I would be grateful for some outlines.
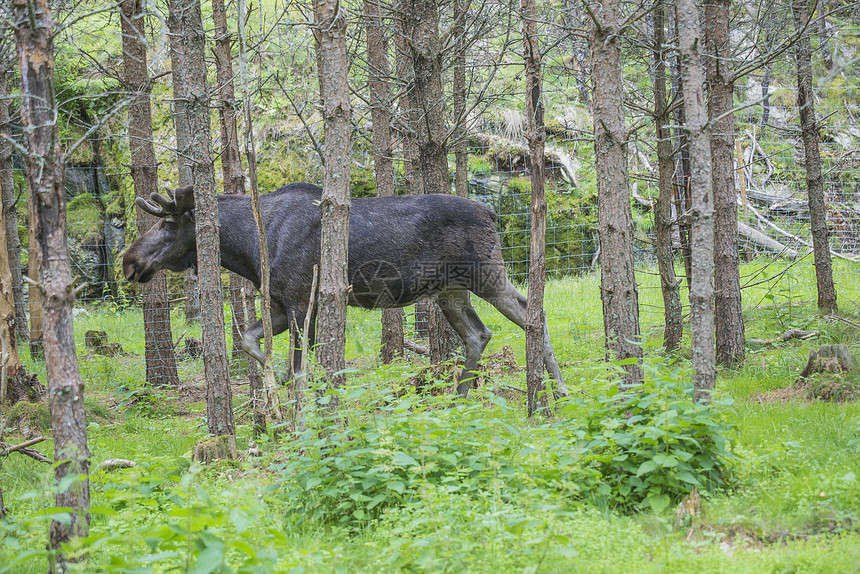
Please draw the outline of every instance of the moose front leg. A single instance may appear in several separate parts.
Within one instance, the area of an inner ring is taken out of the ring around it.
[[[260,346],[260,341],[263,336],[263,324],[261,318],[254,323],[242,334],[242,338],[240,343],[243,350],[254,358],[263,366],[265,359],[264,354]],[[271,308],[271,315],[273,336],[279,335],[289,328],[289,324],[288,314],[274,308]]]

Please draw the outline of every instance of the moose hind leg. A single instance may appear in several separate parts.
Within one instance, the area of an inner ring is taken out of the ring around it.
[[[483,297],[506,317],[525,331],[526,323],[527,300],[509,281],[499,294]],[[550,376],[556,381],[555,392],[557,398],[569,395],[554,353],[549,334],[545,311],[543,317],[543,358],[545,367]]]
[[[242,338],[240,343],[244,351],[256,359],[261,365],[264,364],[265,358],[264,354],[260,347],[260,341],[263,336],[263,324],[262,319],[258,319],[242,334]],[[288,315],[272,307],[271,314],[273,336],[280,334],[289,328],[289,322]]]
[[[457,387],[457,392],[465,399],[475,377],[481,355],[492,337],[492,333],[483,323],[470,304],[467,291],[444,291],[438,297],[439,304],[446,318],[454,330],[460,337],[464,343],[465,363]]]

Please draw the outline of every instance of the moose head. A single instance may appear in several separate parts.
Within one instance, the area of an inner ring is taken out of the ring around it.
[[[123,258],[123,269],[125,277],[130,281],[146,283],[160,270],[182,271],[191,268],[196,268],[197,258],[194,215],[194,202],[193,187],[187,186],[172,191],[168,190],[168,197],[152,192],[150,201],[140,197],[136,199],[137,207],[157,217],[159,221],[129,247]]]

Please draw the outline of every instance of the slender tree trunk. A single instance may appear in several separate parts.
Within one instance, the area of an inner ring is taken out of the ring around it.
[[[65,484],[64,478],[70,475],[82,475],[56,494],[56,506],[71,508],[69,520],[53,521],[50,528],[50,549],[57,550],[73,537],[86,537],[89,527],[89,456],[84,409],[84,387],[75,353],[72,309],[76,293],[68,259],[65,196],[63,186],[64,155],[60,147],[53,77],[53,24],[47,0],[13,0],[12,7],[22,80],[21,122],[28,152],[25,162],[32,207],[31,227],[36,241],[32,247],[36,258],[30,265],[39,270],[39,288],[42,292],[45,333],[44,345],[50,407],[56,460],[63,461],[55,467],[57,483]],[[61,572],[66,570],[66,559],[60,554],[51,569]]]
[[[399,108],[401,109],[399,127],[404,173],[404,185],[407,194],[419,195],[425,192],[421,173],[418,146],[418,120],[419,112],[416,101],[414,75],[411,52],[409,44],[410,32],[410,0],[399,0],[397,5],[395,42],[396,60],[396,77],[401,81]],[[413,315],[416,336],[425,337],[428,333],[428,302],[423,300],[415,303]]]
[[[367,55],[369,68],[369,85],[374,156],[374,165],[378,196],[395,196],[395,189],[393,165],[393,146],[391,132],[392,117],[391,112],[392,100],[389,82],[388,39],[377,0],[364,0],[367,41]],[[382,310],[382,333],[381,358],[384,363],[390,363],[398,356],[402,356],[404,352],[403,313],[400,308]]]
[[[180,34],[181,47],[184,52],[181,59],[181,89],[176,90],[175,97],[185,115],[185,121],[188,129],[190,169],[194,192],[197,251],[204,366],[207,383],[207,421],[209,433],[217,437],[227,437],[231,444],[231,454],[235,455],[235,437],[225,335],[225,326],[220,279],[220,251],[219,226],[211,138],[209,92],[206,79],[205,52],[205,41],[199,0],[171,0],[170,18],[173,23],[172,32]]]
[[[232,41],[227,24],[227,18],[224,0],[212,0],[212,17],[215,30],[215,57],[221,148],[220,154],[225,194],[245,194],[245,180],[239,146],[236,115],[237,111],[231,50]],[[249,325],[244,315],[242,289],[250,289],[251,282],[233,273],[229,273],[229,289],[233,321],[231,322],[233,343],[232,350],[233,360],[237,361],[245,355],[241,350],[241,334]],[[250,369],[255,370],[255,365],[249,360]]]
[[[691,243],[691,230],[689,213],[691,209],[690,186],[690,158],[683,97],[683,80],[680,59],[677,53],[670,59],[673,98],[677,99],[679,104],[675,106],[674,119],[677,127],[674,147],[678,150],[674,175],[674,179],[676,210],[679,219],[678,223],[682,258],[684,266],[686,284],[689,291],[691,283],[691,264],[692,260]],[[667,43],[677,45],[678,39],[678,24],[674,9],[669,9],[668,14],[668,29],[671,35]]]
[[[714,209],[712,180],[711,139],[704,94],[704,71],[702,63],[702,28],[695,0],[676,0],[676,14],[679,36],[679,50],[683,79],[683,89],[691,165],[690,175],[692,204],[691,222],[692,272],[690,290],[690,313],[692,360],[697,400],[707,400],[715,385],[714,298]]]
[[[43,390],[37,380],[27,372],[21,361],[17,346],[19,339],[17,332],[19,324],[16,318],[16,302],[14,288],[14,275],[10,264],[15,260],[0,256],[0,348],[0,361],[3,371],[0,381],[0,414],[7,403],[12,405],[22,400],[37,401]],[[8,252],[6,234],[0,231],[0,254]],[[0,230],[5,229],[6,225],[7,211],[3,209],[0,213]],[[3,510],[0,506],[0,515]]]
[[[672,213],[673,191],[673,154],[671,136],[669,128],[670,116],[667,104],[667,73],[665,40],[666,4],[665,0],[655,0],[653,13],[655,50],[653,55],[655,68],[654,89],[658,166],[659,191],[654,214],[656,233],[656,255],[661,282],[661,288],[664,304],[664,346],[666,350],[673,350],[679,347],[683,331],[683,317],[680,296],[680,286],[675,272],[672,248]]]
[[[33,205],[28,200],[28,260],[27,277],[29,278],[28,287],[29,313],[29,337],[30,357],[34,360],[44,360],[43,332],[43,311],[42,290],[35,286],[39,279],[39,271],[36,252],[36,241]]]
[[[239,56],[242,94],[245,105],[245,116],[244,144],[250,179],[251,205],[257,231],[258,247],[260,251],[261,307],[265,346],[264,357],[263,378],[260,374],[252,357],[248,356],[250,392],[255,415],[255,433],[264,433],[266,429],[266,413],[270,412],[279,422],[283,418],[275,384],[272,360],[272,344],[273,334],[271,318],[270,275],[271,269],[269,257],[267,237],[259,203],[259,194],[257,178],[257,165],[251,108],[251,100],[248,90],[248,81],[245,30],[246,9],[244,0],[239,0],[238,6]],[[247,316],[248,325],[255,318],[254,297],[247,294],[253,293],[253,287],[248,281],[245,287]],[[298,330],[291,325],[290,332],[295,334]],[[305,382],[297,380],[295,384],[300,387]],[[297,411],[302,407],[297,403]]]
[[[707,54],[708,110],[711,133],[710,147],[713,165],[714,251],[716,358],[719,363],[731,365],[743,363],[744,358],[744,330],[739,268],[737,196],[734,177],[735,125],[733,107],[734,80],[731,68],[730,17],[731,0],[711,0],[705,3],[705,38]]]
[[[120,6],[122,32],[125,88],[129,93],[129,140],[131,160],[131,170],[136,196],[148,199],[152,193],[157,192],[157,167],[153,143],[150,95],[151,91],[147,68],[144,7],[141,0],[124,0]],[[170,321],[167,279],[163,274],[159,274],[149,282],[142,285],[143,303],[143,324],[145,339],[146,380],[153,386],[179,385]],[[143,235],[156,221],[156,217],[141,209],[137,209],[137,225],[139,235]]]
[[[527,405],[529,417],[533,416],[539,404],[545,408],[547,404],[543,379],[544,368],[543,349],[545,313],[543,307],[546,272],[545,250],[547,205],[545,197],[544,152],[546,135],[544,125],[544,110],[542,98],[542,82],[541,55],[536,22],[537,14],[535,0],[521,0],[523,42],[526,83],[526,99],[527,121],[526,138],[528,142],[531,192],[530,260],[528,284],[526,331],[527,389]]]
[[[323,193],[320,206],[321,214],[321,247],[317,342],[317,356],[332,386],[336,388],[344,384],[345,348],[345,334],[348,281],[347,273],[350,197],[350,169],[351,157],[350,125],[351,111],[349,99],[348,70],[346,43],[346,16],[337,0],[315,0],[314,5],[316,46],[325,140],[324,158],[325,174]],[[337,409],[337,398],[332,396],[331,409]]]
[[[617,0],[601,0],[590,4],[593,17],[589,22],[588,34],[591,47],[595,145],[598,192],[598,230],[601,247],[601,292],[607,353],[610,358],[621,360],[641,357],[638,295],[635,279],[633,251],[633,228],[628,185],[627,150],[627,130],[624,120],[620,51],[618,44]],[[625,371],[624,384],[637,385],[643,380],[641,366],[638,361],[624,366]]]
[[[170,13],[168,18],[170,54],[174,95],[172,115],[174,123],[177,157],[177,163],[178,187],[185,187],[193,184],[191,168],[191,134],[187,118],[187,98],[180,95],[187,92],[183,73],[187,49],[183,42],[183,37],[180,20],[174,15],[173,10],[177,0],[170,2]],[[186,273],[184,280],[184,287],[185,297],[183,307],[186,322],[195,323],[200,320],[200,304],[197,278],[192,273]]]
[[[468,163],[467,136],[465,122],[467,92],[466,83],[466,51],[465,22],[470,4],[470,0],[456,0],[454,7],[454,24],[453,35],[457,40],[456,50],[453,63],[453,80],[452,84],[453,108],[455,123],[453,132],[455,161],[455,193],[460,197],[467,198],[469,193],[468,182]]]
[[[439,33],[439,13],[436,0],[409,0],[409,22],[411,26],[409,40],[415,87],[415,100],[418,113],[417,129],[420,166],[424,193],[449,194],[451,190],[447,160],[447,131],[445,119],[445,103],[442,89],[441,44]],[[437,302],[432,300],[427,307],[428,330],[431,362],[438,363],[449,359],[461,341],[450,326]]]
[[[829,245],[829,232],[826,219],[827,206],[824,191],[819,144],[819,127],[816,120],[814,104],[814,90],[811,63],[811,48],[808,32],[803,32],[795,46],[795,56],[797,64],[798,90],[797,98],[801,124],[805,164],[814,261],[816,272],[819,310],[826,312],[833,312],[837,310],[837,297],[832,274],[832,266]],[[809,20],[811,7],[808,0],[792,0],[792,7],[796,29],[799,34]]]
[[[9,107],[9,91],[7,74],[3,73],[0,77],[0,195],[2,199],[2,213],[4,220],[3,231],[5,235],[6,248],[11,274],[11,290],[14,301],[14,315],[16,336],[19,341],[27,341],[29,335],[27,325],[20,254],[21,248],[18,232],[18,220],[17,201],[13,176],[12,147],[6,138],[11,138]]]

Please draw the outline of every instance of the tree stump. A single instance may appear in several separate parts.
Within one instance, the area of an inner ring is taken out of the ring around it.
[[[810,349],[808,361],[803,371],[800,376],[801,379],[809,377],[811,374],[828,372],[831,373],[856,371],[859,367],[857,359],[851,354],[847,345],[843,344],[835,345],[824,345],[817,351]]]
[[[225,435],[214,437],[208,437],[196,444],[193,450],[192,461],[208,464],[217,460],[236,460],[238,456],[235,437],[231,435]]]

